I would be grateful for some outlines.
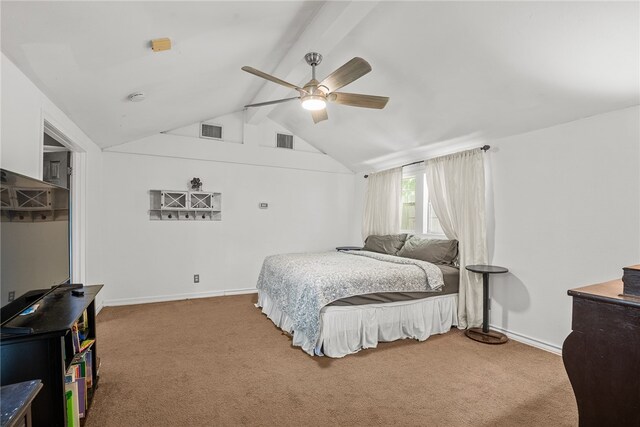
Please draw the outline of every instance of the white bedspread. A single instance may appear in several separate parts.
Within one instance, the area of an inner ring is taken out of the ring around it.
[[[320,336],[316,341],[312,341],[300,331],[293,331],[293,321],[276,306],[266,293],[259,291],[257,307],[262,307],[262,312],[280,328],[293,335],[293,346],[299,346],[310,355],[324,355],[334,358],[340,358],[367,348],[375,348],[379,342],[386,342],[409,338],[424,341],[431,335],[445,333],[453,326],[457,325],[457,314],[458,294],[452,294],[415,300],[355,306],[326,306],[320,312],[321,324]]]
[[[322,308],[334,301],[347,297],[382,292],[438,292],[444,284],[442,271],[435,265],[424,261],[364,251],[335,252],[284,254],[265,257],[256,288],[263,293],[268,294],[271,302],[293,322],[293,331],[301,333],[314,343],[320,335],[320,313]]]

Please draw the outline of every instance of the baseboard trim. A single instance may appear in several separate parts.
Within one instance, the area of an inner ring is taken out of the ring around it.
[[[142,304],[151,303],[175,301],[193,299],[226,296],[246,294],[257,293],[256,288],[247,288],[243,289],[217,290],[196,293],[184,294],[178,294],[154,296],[146,297],[126,298],[110,300],[105,300],[103,304],[100,308],[108,306],[116,306]]]
[[[224,295],[227,296],[234,295],[251,294],[256,293],[259,291],[257,289],[253,288],[248,288],[244,289],[240,289],[232,290],[225,291]]]
[[[506,334],[509,338],[527,345],[547,351],[557,355],[562,355],[562,348],[558,346],[541,341],[519,333],[513,332],[495,325],[490,325],[490,328]]]

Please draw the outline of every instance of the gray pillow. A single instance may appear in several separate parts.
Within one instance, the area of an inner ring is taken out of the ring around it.
[[[392,255],[397,255],[399,250],[403,247],[408,234],[399,234],[397,235],[382,235],[384,236],[372,235],[366,238],[363,250],[368,251],[382,253]]]
[[[429,239],[418,236],[411,236],[405,243],[397,255],[403,257],[421,260],[436,264],[454,265],[458,255],[458,240],[445,240]]]

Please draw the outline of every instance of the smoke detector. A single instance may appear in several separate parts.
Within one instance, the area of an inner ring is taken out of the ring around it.
[[[128,95],[128,100],[132,102],[140,102],[145,100],[146,99],[146,95],[144,93],[140,92],[135,92]]]

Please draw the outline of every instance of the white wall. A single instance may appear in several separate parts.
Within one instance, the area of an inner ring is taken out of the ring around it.
[[[229,143],[242,143],[252,145],[258,145],[276,148],[276,133],[294,134],[279,124],[267,118],[263,119],[259,124],[255,125],[246,123],[246,111],[241,111],[203,121],[205,123],[217,125],[223,128],[222,141]],[[195,138],[199,138],[200,130],[200,122],[165,132],[168,134],[185,136]],[[294,150],[299,151],[320,152],[306,141],[298,136],[294,135]]]
[[[231,143],[188,136],[168,134],[157,134],[125,144],[107,148],[105,152],[133,154],[143,154],[151,156],[164,156],[179,159],[201,160],[250,165],[266,165],[303,170],[312,170],[348,174],[353,176],[352,172],[332,158],[319,152],[292,150],[272,147],[261,143],[264,131],[261,127],[250,126],[253,136],[245,135],[245,142],[241,144]]]
[[[42,153],[43,123],[45,119],[66,135],[74,144],[74,150],[82,153],[76,173],[80,173],[85,179],[80,183],[78,208],[74,216],[82,237],[80,242],[76,242],[76,251],[80,262],[75,266],[74,281],[93,284],[102,282],[101,235],[102,200],[101,193],[102,169],[102,151],[73,122],[70,118],[47,98],[3,53],[1,59],[1,104],[0,167],[39,179],[42,179]],[[97,303],[101,304],[102,295],[98,295]]]
[[[107,298],[109,304],[220,294],[224,291],[254,288],[263,257],[273,253],[330,249],[338,245],[351,244],[354,179],[353,173],[334,160],[301,142],[294,151],[273,148],[271,142],[278,127],[269,120],[258,126],[245,126],[242,130],[243,144],[234,144],[200,139],[192,136],[160,134],[113,148],[105,154],[6,57],[2,54],[2,143],[0,147],[0,164],[4,168],[37,178],[42,178],[42,139],[44,118],[61,131],[74,143],[74,149],[83,154],[75,170],[87,178],[80,183],[80,204],[75,215],[83,239],[77,247],[82,263],[74,280],[89,284],[105,283],[104,290],[97,299],[100,307]],[[185,189],[192,176],[201,177],[206,189],[223,192],[223,222],[182,223],[153,222],[148,220],[149,188]],[[258,210],[259,201],[270,202],[269,210]],[[192,283],[194,273],[201,274],[201,283],[197,286]],[[225,118],[228,127],[235,123],[233,118]],[[240,133],[226,134],[236,140]]]
[[[104,220],[104,263],[106,304],[124,304],[213,295],[254,289],[265,256],[279,253],[333,250],[337,246],[350,243],[354,197],[354,175],[330,157],[317,153],[291,151],[247,144],[231,144],[175,135],[158,135],[105,151]],[[151,221],[148,214],[150,189],[186,190],[192,177],[199,177],[204,183],[203,190],[222,192],[222,221]],[[269,202],[269,209],[263,210],[258,208],[258,202]],[[193,274],[200,274],[200,284],[193,284]]]
[[[489,234],[490,258],[493,263],[509,268],[510,274],[492,276],[492,301],[491,324],[558,349],[570,331],[572,309],[568,289],[620,278],[623,267],[640,262],[640,107],[633,107],[491,142],[488,158],[493,184],[489,189],[489,199],[494,201],[494,217],[489,220]]]
[[[490,262],[509,268],[509,274],[491,276],[491,305],[490,320],[492,327],[506,330],[517,338],[553,351],[559,351],[571,327],[571,299],[567,294],[568,289],[598,283],[622,277],[622,267],[640,263],[640,129],[640,107],[633,107],[511,137],[476,144],[490,143],[491,149],[486,153],[488,242]],[[359,237],[366,184],[361,174],[356,174],[355,208],[352,213],[354,241]],[[455,151],[471,148],[455,146]],[[438,152],[429,157],[446,154]],[[419,161],[420,157],[408,161]]]
[[[351,217],[352,223],[351,228],[350,241],[349,245],[358,246],[364,246],[364,240],[362,234],[362,222],[364,213],[365,197],[368,183],[368,179],[363,177],[366,174],[360,173],[356,173],[354,176],[355,184],[354,207],[351,213]]]

